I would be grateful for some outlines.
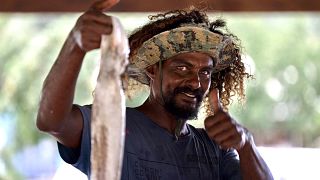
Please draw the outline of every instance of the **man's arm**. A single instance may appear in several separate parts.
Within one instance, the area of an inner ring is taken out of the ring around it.
[[[43,86],[37,118],[37,127],[42,131],[47,132],[56,137],[59,142],[65,146],[75,148],[80,146],[81,134],[83,126],[83,120],[79,110],[73,103],[76,84],[83,60],[87,52],[100,47],[101,39],[101,34],[110,34],[112,30],[112,22],[110,17],[102,13],[102,11],[109,8],[118,1],[113,0],[98,1],[93,4],[88,11],[79,17],[76,24],[68,36],[55,62],[45,80]]]
[[[226,112],[222,109],[219,101],[217,89],[210,90],[209,96],[210,102],[213,106],[214,116],[209,116],[205,121],[205,128],[209,137],[217,143],[220,147],[224,149],[228,149],[232,148],[237,150],[240,160],[240,168],[243,179],[248,180],[254,179],[261,180],[269,180],[273,179],[272,173],[263,159],[260,155],[254,143],[252,135],[246,129],[239,124]]]
[[[252,140],[248,140],[241,149],[237,150],[240,158],[240,166],[243,177],[243,179],[258,179],[269,180],[273,179],[272,173],[271,172],[267,165],[259,153],[256,147],[252,138],[249,138]],[[249,137],[253,137],[250,134]]]

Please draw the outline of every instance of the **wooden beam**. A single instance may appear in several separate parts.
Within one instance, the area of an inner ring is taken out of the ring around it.
[[[212,10],[217,11],[250,11],[248,12],[261,11],[320,11],[320,0],[208,0],[208,3]],[[0,4],[0,12],[81,12],[86,10],[89,5],[94,1],[92,0],[3,0]],[[192,2],[200,2],[193,0],[121,0],[119,4],[114,7],[111,11],[118,12],[140,12],[163,11],[171,10],[181,8],[189,7]]]

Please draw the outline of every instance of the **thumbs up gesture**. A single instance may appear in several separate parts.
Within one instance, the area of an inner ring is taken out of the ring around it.
[[[252,137],[248,130],[241,125],[232,118],[229,113],[225,112],[222,108],[221,104],[219,100],[219,93],[217,89],[212,89],[209,93],[209,101],[213,109],[214,115],[206,118],[204,122],[206,131],[209,137],[219,145],[223,149],[228,149],[233,148],[238,151],[242,149],[246,143],[248,143],[252,138]]]
[[[101,41],[101,36],[104,34],[110,34],[112,31],[112,22],[111,17],[104,14],[103,12],[109,9],[120,1],[118,0],[100,0],[93,3],[89,9],[83,14],[79,17],[76,23],[69,36],[84,53],[100,47]]]

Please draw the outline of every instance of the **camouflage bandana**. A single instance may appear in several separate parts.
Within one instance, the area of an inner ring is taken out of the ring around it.
[[[130,76],[144,84],[149,84],[148,80],[144,73],[145,68],[158,62],[161,60],[166,60],[176,55],[181,53],[192,52],[200,52],[208,54],[215,61],[215,65],[213,73],[218,72],[229,66],[236,58],[233,55],[235,49],[231,38],[225,37],[219,34],[209,31],[208,28],[189,25],[190,26],[185,26],[166,31],[156,35],[151,38],[143,43],[142,45],[137,51],[136,55],[132,57],[129,67],[129,76]]]

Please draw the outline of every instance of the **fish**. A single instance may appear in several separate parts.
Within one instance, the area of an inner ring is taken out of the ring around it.
[[[113,29],[112,33],[109,35],[103,35],[100,48],[101,52],[100,68],[94,93],[94,97],[92,109],[91,132],[91,179],[98,180],[119,180],[121,177],[125,136],[125,97],[121,79],[125,71],[128,64],[129,48],[128,39],[119,19],[112,17]]]

